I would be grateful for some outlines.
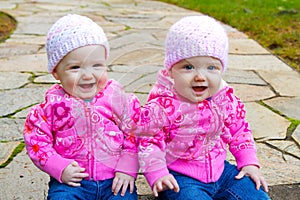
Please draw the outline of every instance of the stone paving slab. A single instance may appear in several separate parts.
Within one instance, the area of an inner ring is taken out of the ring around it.
[[[37,52],[40,48],[40,46],[35,44],[29,44],[11,43],[3,43],[5,44],[0,44],[0,58],[3,58],[18,55],[22,55],[31,54]]]
[[[224,72],[223,79],[228,83],[239,83],[253,85],[257,85],[261,86],[266,85],[268,84],[258,76],[254,71],[246,70],[235,70],[229,69]]]
[[[280,149],[283,154],[286,154],[294,156],[296,159],[299,158],[300,158],[300,149],[296,146],[294,141],[286,141],[274,140],[270,140],[270,141],[265,142],[271,146],[276,147],[278,149]]]
[[[119,65],[124,64],[133,66],[148,65],[146,66],[153,65],[159,65],[163,64],[162,49],[152,45],[143,44],[137,43],[138,44],[133,44],[125,46],[121,46],[123,47],[117,49],[113,52],[111,52],[110,56],[111,56],[108,60],[109,65]]]
[[[258,104],[259,103],[254,103],[250,102],[252,103],[245,103],[245,105],[247,112],[246,117],[248,121],[250,124],[250,128],[252,129],[254,137],[257,139],[261,140],[276,139],[285,139],[286,137],[286,131],[290,124],[290,122],[285,119],[277,114],[271,111],[265,107]]]
[[[267,99],[275,96],[275,93],[271,90],[269,86],[259,86],[255,85],[237,84],[230,84],[234,89],[235,92],[238,97],[245,102],[252,102]]]
[[[257,55],[262,54],[262,55],[266,54],[270,54],[268,51],[261,46],[255,41],[251,39],[247,38],[245,39],[230,39],[229,42],[229,53],[232,54],[251,55]]]
[[[13,56],[5,58],[1,58],[0,61],[1,65],[0,66],[0,70],[6,72],[22,72],[26,71],[39,72],[47,72],[47,68],[44,66],[47,66],[47,57],[43,54],[32,54],[30,55],[25,55]]]
[[[41,84],[45,83],[50,84],[50,83],[54,84],[55,83],[59,83],[59,81],[55,79],[52,75],[47,73],[48,74],[41,75],[33,79],[33,83]]]
[[[19,88],[20,87],[25,85],[28,81],[28,79],[32,76],[29,74],[24,73],[10,72],[1,72],[0,70],[0,90],[15,89]]]
[[[13,150],[21,143],[19,142],[1,142],[0,145],[0,150],[1,148],[0,155],[0,165],[4,164],[10,157],[13,152]]]
[[[293,183],[299,183],[300,178],[300,174],[298,173],[299,169],[300,160],[288,154],[283,153],[285,148],[292,144],[289,142],[281,141],[277,141],[272,144],[268,145],[264,143],[259,143],[261,142],[256,143],[257,151],[257,155],[260,162],[261,167],[261,171],[270,186],[282,184]],[[231,163],[236,164],[234,157],[229,153],[227,155],[227,160]],[[281,151],[271,151],[276,145]]]
[[[23,132],[25,119],[16,119],[4,118],[0,118],[0,141],[5,141],[3,142],[12,141],[23,141]],[[14,147],[15,146],[8,146],[11,148],[11,152],[13,151]]]
[[[277,110],[282,113],[284,113],[287,117],[292,118],[299,120],[300,120],[300,98],[298,97],[279,97],[268,100],[265,101],[263,101],[271,107]]]
[[[272,147],[264,145],[265,144],[257,144],[257,152],[260,163],[262,167],[262,172],[264,175],[270,186],[284,184],[299,183],[300,179],[299,167],[300,165],[300,160],[292,156],[285,154],[284,154],[280,151],[271,151]]]
[[[289,73],[293,71],[291,68],[279,59],[270,54],[271,55],[236,55],[230,54],[229,57],[228,63],[228,67],[229,69],[248,70],[252,70],[260,72],[265,72],[271,76],[273,76],[279,73],[280,72],[281,73],[285,72]]]
[[[299,73],[292,70],[293,71],[283,71],[283,70],[279,72],[275,70],[271,70],[271,72],[261,71],[258,72],[261,77],[273,87],[275,91],[279,93],[279,95],[284,96],[300,96],[300,82]]]
[[[40,102],[44,99],[44,95],[48,87],[43,86],[45,87],[31,88],[22,88],[11,90],[0,92],[0,100],[1,98],[0,107],[0,116],[5,116],[13,113],[23,108],[36,104]]]
[[[300,145],[300,127],[298,124],[298,126],[294,132],[293,132],[291,137],[293,138],[298,145],[299,147]]]
[[[37,45],[41,46],[39,47],[45,46],[46,36],[47,35],[36,36],[38,35],[20,35],[14,34],[10,36],[11,37],[7,39],[4,44],[9,43],[15,44],[19,46],[16,47],[23,49],[22,46],[22,44]],[[2,53],[1,54],[2,56]]]
[[[108,77],[117,81],[123,85],[125,87],[129,85],[133,82],[139,79],[140,77],[141,79],[141,74],[132,73],[126,72],[128,73],[112,72],[108,72]]]
[[[159,71],[159,70],[163,68],[160,66],[155,66],[151,65],[147,66],[147,65],[140,66],[136,66],[118,65],[114,65],[116,66],[111,66],[112,71],[116,72],[125,73],[131,72],[133,73],[140,74],[151,73],[155,73]]]
[[[37,200],[41,200],[46,199],[47,189],[47,184],[49,181],[49,176],[34,166],[32,162],[27,155],[24,150],[14,158],[13,162],[4,168],[0,168],[0,188],[1,200],[30,200],[28,199]]]

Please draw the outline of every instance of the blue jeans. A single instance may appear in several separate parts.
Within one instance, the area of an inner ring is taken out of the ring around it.
[[[55,179],[51,177],[49,184],[49,187],[47,200],[103,200],[137,200],[137,196],[136,187],[134,189],[134,193],[130,194],[129,187],[123,197],[119,194],[115,196],[112,192],[112,183],[113,179],[110,179],[102,181],[89,181],[85,180],[81,181],[81,187],[73,187],[59,182]]]
[[[169,172],[174,176],[178,183],[181,191],[177,193],[172,190],[167,190],[159,193],[159,200],[193,200],[197,199],[206,200],[270,200],[266,192],[265,193],[261,186],[260,190],[256,190],[254,182],[250,178],[245,176],[245,177],[239,180],[235,179],[235,177],[238,173],[237,167],[225,161],[225,167],[223,172],[220,178],[216,182],[210,183],[203,183],[197,180],[179,173],[172,171]]]

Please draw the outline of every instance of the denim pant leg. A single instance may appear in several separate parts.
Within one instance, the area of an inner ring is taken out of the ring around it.
[[[166,190],[162,192],[159,193],[159,199],[162,200],[193,200],[197,199],[206,200],[212,200],[211,196],[214,191],[214,183],[205,184],[197,180],[179,173],[172,171],[169,172],[174,176],[178,183],[181,190],[177,193],[172,190]]]
[[[268,194],[261,187],[260,190],[256,190],[256,187],[254,182],[250,178],[246,176],[239,180],[235,179],[235,177],[239,172],[236,166],[229,163],[229,162],[225,161],[225,167],[223,172],[221,176],[217,182],[216,182],[218,186],[218,191],[217,193],[214,197],[214,199],[231,200],[269,200]]]
[[[70,186],[66,184],[58,182],[57,180],[51,177],[50,179],[47,200],[61,200],[76,199],[80,200],[91,199],[95,199],[97,195],[97,190],[96,185],[93,185],[84,183],[89,181],[83,181],[81,182],[81,186],[77,187]]]
[[[49,183],[49,187],[47,200],[67,200],[71,199],[86,200],[101,199],[106,200],[137,200],[137,196],[136,187],[134,189],[134,193],[130,194],[129,189],[129,187],[127,190],[124,197],[121,196],[119,191],[119,194],[115,196],[112,191],[111,186],[112,188],[112,179],[105,180],[101,181],[89,181],[85,180],[81,181],[81,186],[79,187],[73,187],[63,183],[58,182],[58,181],[53,178],[51,178]]]

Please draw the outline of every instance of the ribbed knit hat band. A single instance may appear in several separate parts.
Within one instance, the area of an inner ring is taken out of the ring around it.
[[[109,46],[107,38],[102,28],[90,19],[86,17],[75,14],[69,14],[59,19],[55,23],[50,29],[47,36],[46,47],[48,59],[48,70],[51,74],[54,69],[63,58],[65,56],[70,52],[77,48],[89,45],[101,45],[105,47],[106,53],[106,60],[109,55]]]
[[[223,27],[217,21],[210,17],[206,16],[189,16],[183,18],[177,22],[170,28],[166,38],[165,45],[165,65],[167,69],[171,69],[173,65],[181,60],[197,56],[210,56],[219,59],[221,62],[223,67],[222,71],[224,72],[227,68],[228,56],[228,37]]]

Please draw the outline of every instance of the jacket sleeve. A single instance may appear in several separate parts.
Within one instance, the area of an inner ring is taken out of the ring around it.
[[[54,141],[52,133],[51,120],[51,114],[46,114],[45,109],[42,107],[46,104],[41,104],[32,108],[26,119],[23,134],[26,147],[29,156],[35,165],[40,169],[56,179],[60,182],[62,182],[61,177],[62,173],[66,166],[68,166],[73,160],[68,159],[64,158],[57,153],[53,147],[53,141]]]
[[[167,115],[164,110],[159,104],[154,101],[151,101],[141,108],[141,112],[138,129],[137,130],[139,134],[139,161],[141,170],[146,178],[150,186],[153,187],[154,183],[160,178],[164,176],[170,174],[167,168],[166,157],[166,135],[164,130],[169,126],[169,121]]]
[[[112,95],[110,96],[114,115],[115,115],[114,120],[118,125],[118,126],[123,133],[124,139],[121,155],[116,167],[115,171],[123,172],[136,178],[138,173],[139,168],[138,159],[138,145],[137,136],[135,135],[136,123],[138,119],[140,111],[140,103],[138,99],[134,94],[126,93],[121,85],[113,80],[112,85]]]
[[[226,119],[225,120],[225,126],[229,131],[231,135],[231,139],[229,143],[229,149],[234,156],[236,160],[238,169],[240,169],[245,166],[249,165],[253,165],[260,166],[258,160],[256,153],[255,141],[251,131],[248,123],[245,117],[246,115],[245,106],[240,99],[233,95],[233,93],[229,93],[229,98],[231,102],[228,105],[228,109],[229,111]]]

